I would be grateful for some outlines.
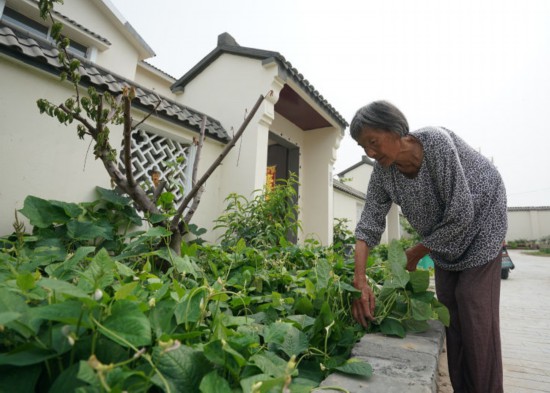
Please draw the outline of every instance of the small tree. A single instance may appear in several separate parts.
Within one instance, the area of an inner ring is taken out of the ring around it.
[[[75,94],[60,104],[54,104],[44,98],[36,101],[41,113],[57,118],[60,123],[67,125],[76,120],[78,137],[83,140],[86,135],[93,139],[93,150],[95,158],[101,160],[113,184],[132,199],[135,205],[153,225],[165,227],[171,231],[170,248],[179,255],[181,242],[184,234],[188,232],[188,225],[200,201],[204,183],[221,163],[236,143],[257,111],[264,98],[260,96],[238,130],[221,153],[201,178],[197,179],[197,168],[205,136],[206,115],[203,119],[195,159],[192,180],[192,187],[176,209],[167,215],[157,207],[157,203],[167,183],[162,180],[152,195],[148,194],[146,189],[136,182],[132,171],[130,138],[133,130],[140,125],[157,109],[161,102],[160,96],[155,108],[134,126],[131,111],[131,105],[136,93],[134,87],[127,87],[119,94],[115,96],[108,91],[98,92],[94,87],[88,87],[86,95],[82,95],[80,84],[81,76],[78,70],[81,65],[79,60],[70,57],[67,51],[71,41],[61,34],[63,24],[54,21],[52,14],[54,3],[62,3],[62,0],[39,0],[39,7],[42,18],[52,20],[51,34],[57,44],[61,72],[60,77],[62,81],[69,80],[73,85]],[[123,125],[124,149],[122,153],[122,159],[124,163],[124,172],[119,169],[116,151],[110,143],[110,129],[112,125]]]

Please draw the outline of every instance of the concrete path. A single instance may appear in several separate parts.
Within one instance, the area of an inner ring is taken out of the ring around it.
[[[516,267],[510,274],[509,279],[501,281],[501,327],[504,373],[504,392],[509,393],[521,393],[550,392],[550,258],[531,256],[515,250],[509,250],[509,254]]]

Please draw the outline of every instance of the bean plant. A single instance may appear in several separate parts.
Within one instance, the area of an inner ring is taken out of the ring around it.
[[[350,358],[351,348],[365,332],[351,317],[350,305],[357,292],[352,285],[353,261],[341,253],[312,241],[297,245],[287,240],[282,231],[277,239],[268,236],[257,244],[244,237],[220,244],[209,244],[198,241],[183,242],[180,256],[167,245],[170,231],[162,227],[144,227],[130,200],[110,190],[98,188],[98,200],[88,203],[69,203],[28,196],[20,213],[29,220],[32,228],[29,234],[17,218],[13,234],[0,238],[0,391],[43,392],[283,392],[310,392],[331,372],[341,372],[368,378],[373,372],[371,366],[363,360]],[[383,333],[401,336],[406,332],[424,329],[426,320],[441,317],[444,313],[424,284],[425,275],[401,271],[397,266],[403,267],[402,250],[392,245],[389,262],[370,261],[369,266],[373,281],[385,278],[386,282],[372,281],[379,295],[378,327]],[[263,197],[253,202],[259,205],[275,200],[264,191]],[[158,270],[158,260],[164,261],[168,269]],[[242,206],[246,211],[249,201],[243,199]]]

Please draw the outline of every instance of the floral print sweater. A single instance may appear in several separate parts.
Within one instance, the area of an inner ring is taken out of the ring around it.
[[[365,206],[355,232],[356,238],[365,241],[370,248],[377,245],[385,228],[387,214],[393,202],[401,207],[402,213],[422,238],[422,243],[431,250],[430,255],[436,265],[444,270],[458,271],[483,265],[496,257],[501,249],[507,229],[507,212],[505,187],[498,171],[488,159],[472,148],[453,132],[441,127],[427,127],[410,133],[423,145],[424,155],[419,172],[414,178],[407,178],[393,165],[385,168],[376,163],[368,187]]]

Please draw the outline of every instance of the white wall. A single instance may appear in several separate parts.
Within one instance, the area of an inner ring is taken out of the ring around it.
[[[513,208],[508,210],[508,231],[506,237],[506,241],[521,240],[537,240],[543,237],[550,236],[550,207],[545,208],[527,208],[519,210],[512,210]]]

